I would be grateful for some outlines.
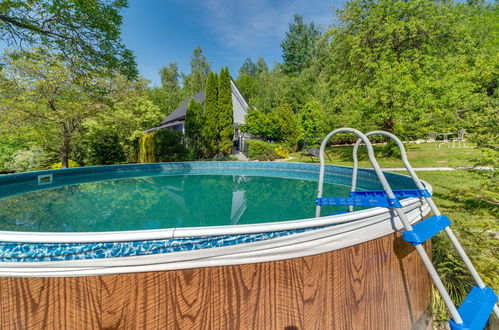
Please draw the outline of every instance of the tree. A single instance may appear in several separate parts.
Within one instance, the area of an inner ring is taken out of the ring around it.
[[[316,43],[319,37],[319,31],[315,26],[313,22],[307,25],[303,22],[303,18],[301,15],[295,14],[292,23],[289,24],[289,29],[286,33],[285,37],[281,44],[282,51],[282,55],[284,62],[282,67],[285,74],[299,74],[304,68],[309,66],[315,51]]]
[[[468,5],[457,5],[452,2],[437,2],[429,0],[404,1],[392,0],[370,1],[366,0],[352,0],[338,14],[340,24],[328,32],[330,45],[326,56],[322,56],[323,75],[327,80],[334,101],[332,107],[339,109],[348,117],[355,118],[354,124],[361,129],[381,128],[409,138],[421,137],[421,128],[457,129],[461,112],[474,102],[478,85],[475,80],[474,67],[482,60],[489,61],[478,46],[483,42],[474,36],[475,30],[468,21]]]
[[[160,108],[164,116],[169,115],[179,105],[183,98],[184,94],[180,86],[179,81],[180,74],[178,71],[178,66],[176,62],[171,62],[168,66],[162,67],[159,71],[161,82],[161,87],[155,87],[148,89],[149,96],[152,102]]]
[[[259,57],[256,64],[257,66],[257,73],[260,74],[268,72],[269,70],[268,66],[263,57]]]
[[[143,135],[143,131],[156,125],[160,120],[164,119],[163,115],[158,107],[154,105],[148,97],[147,90],[148,81],[143,79],[133,81],[124,76],[120,75],[106,81],[108,85],[106,99],[106,108],[95,115],[86,119],[83,124],[85,130],[84,141],[90,148],[88,161],[94,164],[116,163],[122,161],[123,157],[117,152],[114,157],[111,153],[101,154],[98,150],[110,149],[123,150],[125,156],[125,160],[129,162],[135,162],[137,155],[137,140]]]
[[[127,0],[93,0],[71,1],[51,1],[41,0],[19,1],[8,0],[0,2],[0,41],[4,42],[9,46],[16,46],[20,51],[27,46],[39,46],[48,48],[61,54],[62,59],[67,62],[72,62],[73,68],[85,71],[117,70],[130,77],[136,77],[138,73],[132,52],[124,47],[120,38],[120,29],[122,22],[120,11],[128,6]]]
[[[231,153],[232,149],[234,133],[233,110],[232,96],[231,83],[231,79],[229,71],[227,67],[221,69],[220,74],[218,92],[218,110],[219,114],[218,125],[219,135],[220,139],[219,144],[219,151],[225,155],[229,155]]]
[[[206,87],[204,107],[204,125],[202,131],[202,137],[203,151],[206,157],[212,157],[216,155],[219,149],[219,125],[218,102],[218,77],[216,73],[210,72],[206,82]]]
[[[258,73],[258,68],[257,64],[254,63],[251,58],[246,58],[246,59],[243,64],[240,68],[239,71],[239,75],[247,74],[253,77],[256,77]]]
[[[190,74],[184,76],[184,86],[190,95],[193,95],[205,89],[205,84],[208,76],[211,70],[211,66],[206,57],[203,53],[202,48],[198,46],[193,51],[193,55],[190,62],[191,70]]]
[[[63,56],[56,54],[51,54],[41,50],[21,56],[17,53],[12,52],[3,58],[7,64],[2,71],[3,75],[0,81],[0,89],[3,96],[1,100],[0,129],[22,136],[27,140],[32,141],[50,152],[55,152],[60,155],[63,167],[67,167],[74,143],[85,119],[95,115],[104,108],[99,94],[92,91],[89,86],[98,87],[98,81],[86,81],[74,71],[70,63],[63,61]],[[73,59],[72,63],[78,60]]]
[[[187,137],[189,147],[193,149],[197,155],[200,151],[201,134],[203,127],[204,122],[203,117],[203,112],[201,103],[192,98],[189,103],[186,111],[185,124],[185,133]]]
[[[178,66],[177,62],[172,62],[168,64],[170,65],[160,68],[159,73],[160,75],[162,88],[174,92],[174,91],[178,91],[180,89],[179,82],[179,78],[180,76],[178,70]]]
[[[301,110],[299,114],[300,125],[303,131],[304,136],[310,136],[323,134],[325,130],[325,122],[321,105],[317,102],[313,101],[306,104]]]

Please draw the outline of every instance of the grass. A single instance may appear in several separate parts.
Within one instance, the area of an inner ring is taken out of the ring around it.
[[[445,172],[440,171],[418,172],[418,176],[432,185],[434,200],[441,212],[449,217],[453,224],[453,230],[470,257],[478,271],[488,286],[492,287],[495,292],[499,292],[499,233],[499,223],[498,219],[499,209],[498,190],[493,181],[493,174],[483,171],[458,170]],[[455,303],[459,305],[473,285],[474,282],[445,235],[441,233],[434,237],[432,241],[433,261]],[[433,308],[436,324],[441,326],[449,317],[444,305],[438,294],[434,290]],[[495,319],[495,325],[489,328],[499,327],[499,323]]]
[[[406,143],[405,146],[409,160],[413,167],[452,167],[471,166],[477,162],[475,160],[481,157],[481,151],[475,148],[450,148],[446,145],[442,145],[442,147],[438,149],[438,143],[432,143],[412,144]],[[348,166],[352,166],[352,146],[333,146],[327,149],[328,153],[332,160],[332,163],[326,155],[326,163],[331,164]],[[379,156],[378,159],[381,167],[403,167],[399,157],[390,158]],[[371,167],[370,163],[367,157],[366,148],[362,146],[359,150],[359,163],[361,167]],[[312,159],[307,156],[302,156],[300,161],[300,152],[296,152],[289,155],[294,158],[289,161],[298,161],[307,163],[318,162],[317,158]],[[377,156],[381,153],[385,145],[375,145],[374,149]]]

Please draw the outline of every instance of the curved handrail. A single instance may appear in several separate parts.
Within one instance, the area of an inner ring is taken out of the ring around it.
[[[403,164],[416,185],[418,189],[426,189],[410,164],[408,160],[405,148],[401,140],[393,134],[385,131],[372,131],[365,134],[366,138],[373,135],[383,135],[393,140],[398,146]],[[486,286],[469,258],[454,234],[449,225],[444,230],[453,244],[467,267],[478,286],[483,289]],[[363,141],[360,137],[356,142],[353,149],[353,163],[352,186],[351,191],[355,191],[357,182],[358,164],[358,148]],[[430,207],[435,216],[440,216],[441,213],[431,197],[424,197],[424,198]],[[499,309],[496,303],[494,307],[494,312],[498,318],[499,316]],[[353,210],[353,206],[349,206],[349,211]],[[368,152],[369,154],[369,148],[373,148],[369,145]],[[446,304],[449,308],[449,305],[446,301]],[[454,316],[453,314],[453,318],[458,321]],[[453,312],[451,309],[451,315]]]
[[[368,137],[374,135],[382,135],[387,137],[393,140],[397,145],[399,149],[401,156],[402,161],[406,169],[416,185],[418,189],[426,189],[410,164],[408,160],[405,148],[402,142],[398,137],[391,133],[384,131],[372,131],[365,134]],[[352,193],[356,189],[358,168],[358,149],[360,145],[363,141],[359,138],[354,145],[352,157],[353,159],[353,169],[351,189]],[[436,213],[432,206],[432,210],[437,216],[441,213],[436,208]],[[353,210],[353,206],[349,206],[349,211]]]
[[[325,165],[324,162],[324,153],[326,145],[331,137],[339,133],[352,133],[358,136],[366,146],[369,158],[373,168],[379,179],[388,198],[393,200],[395,196],[382,171],[375,157],[373,148],[371,143],[367,136],[360,131],[350,128],[339,128],[329,133],[325,138],[321,144],[319,156],[320,162],[320,168],[317,198],[322,198]],[[419,244],[414,246],[420,256],[444,301],[452,317],[457,324],[464,323],[443,283],[435,269],[423,246]],[[413,229],[404,212],[401,208],[393,208],[404,227],[408,231],[412,231]],[[320,217],[321,206],[316,204],[316,217]],[[406,156],[404,162],[408,164]],[[450,237],[449,232],[446,228],[446,231]],[[437,207],[432,203],[435,208]]]
[[[368,150],[368,156],[370,160],[374,170],[378,177],[389,199],[396,198],[382,171],[375,157],[371,142],[369,140],[366,135],[359,131],[355,129],[351,128],[339,128],[329,133],[324,139],[321,144],[319,153],[320,167],[319,177],[318,190],[317,198],[321,198],[323,193],[324,175],[325,168],[324,159],[324,153],[326,145],[330,138],[337,134],[342,133],[351,133],[357,135],[365,144]],[[406,216],[402,216],[401,220],[407,230],[412,230],[412,227],[405,217]],[[316,217],[320,217],[321,206],[317,204],[316,209]]]

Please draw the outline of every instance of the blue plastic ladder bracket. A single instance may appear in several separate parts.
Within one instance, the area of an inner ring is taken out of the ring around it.
[[[452,320],[448,321],[452,330],[482,330],[487,322],[497,301],[498,297],[491,288],[487,287],[481,289],[477,286],[474,286],[461,305],[458,309],[459,314],[463,320],[463,323],[457,324]]]
[[[431,195],[427,189],[408,189],[404,190],[393,190],[394,195],[399,198],[418,197],[431,197]],[[374,190],[370,191],[354,191],[350,193],[350,197],[386,197],[387,195],[385,191],[381,190]]]
[[[413,245],[417,245],[423,243],[451,224],[451,223],[448,217],[444,215],[438,216],[432,216],[419,222],[412,226],[414,230],[408,231],[402,231],[402,238]]]
[[[402,206],[396,197],[392,199],[384,197],[323,197],[316,199],[316,205],[332,205],[355,206],[378,207],[397,208],[401,208]]]

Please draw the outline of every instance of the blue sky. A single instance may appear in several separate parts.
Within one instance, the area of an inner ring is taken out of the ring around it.
[[[202,47],[205,55],[212,64],[212,69],[217,71],[223,66],[227,65],[232,75],[237,77],[237,70],[246,58],[250,57],[255,60],[262,55],[270,66],[275,61],[281,61],[280,43],[294,14],[298,13],[303,15],[306,22],[312,21],[324,27],[332,22],[333,8],[342,7],[344,2],[340,0],[195,0],[130,0],[128,9],[123,12],[124,18],[122,37],[125,45],[135,53],[140,73],[155,84],[159,83],[159,68],[173,61],[177,62],[180,70],[186,73],[190,71],[189,62],[192,51],[198,45]]]

